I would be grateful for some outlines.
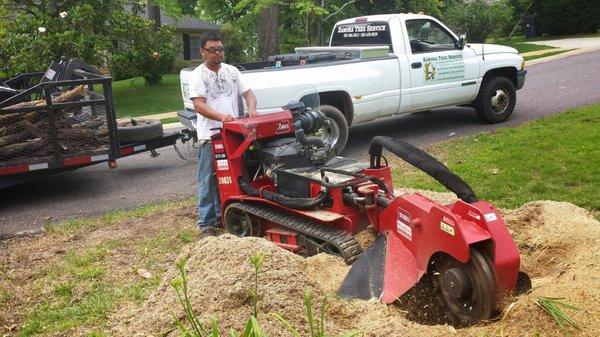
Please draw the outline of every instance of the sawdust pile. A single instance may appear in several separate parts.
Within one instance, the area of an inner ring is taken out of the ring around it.
[[[545,201],[529,203],[517,210],[504,212],[506,220],[522,254],[522,269],[532,277],[533,293],[508,299],[503,317],[491,323],[459,329],[446,325],[424,325],[397,305],[388,306],[360,301],[348,302],[333,298],[329,300],[328,320],[326,328],[328,335],[336,335],[349,330],[360,330],[367,336],[478,336],[487,335],[528,336],[553,336],[561,333],[553,321],[532,300],[538,296],[560,297],[566,302],[583,310],[568,312],[582,325],[583,331],[579,336],[596,336],[600,334],[600,315],[597,308],[600,301],[600,224],[586,211],[571,204]],[[253,283],[253,268],[249,261],[252,255],[260,251],[265,257],[259,278],[259,309],[261,313],[278,312],[305,335],[308,328],[303,300],[304,289],[310,286],[315,297],[317,314],[322,296],[336,290],[349,268],[337,257],[321,255],[305,259],[278,248],[263,239],[255,238],[241,239],[228,235],[202,240],[184,254],[188,259],[187,267],[191,302],[202,320],[207,322],[212,318],[217,318],[222,331],[236,330],[241,331],[246,320],[252,313],[250,294]],[[174,267],[165,276],[162,282],[142,308],[122,318],[122,324],[115,328],[115,335],[131,336],[162,335],[174,336],[178,334],[174,326],[175,317],[180,318],[184,316],[170,281],[179,275]],[[262,328],[271,336],[290,336],[289,332],[278,321],[263,313],[260,318]],[[368,232],[362,240],[368,244]]]

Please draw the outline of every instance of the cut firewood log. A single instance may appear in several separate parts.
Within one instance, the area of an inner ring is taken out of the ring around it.
[[[18,155],[22,155],[23,153],[28,152],[32,154],[31,157],[34,158],[39,154],[39,150],[48,145],[45,139],[40,138],[36,138],[38,139],[30,140],[25,142],[7,145],[0,148],[0,157],[7,158],[14,157]]]
[[[15,143],[21,141],[26,141],[28,138],[30,134],[27,130],[23,130],[20,132],[9,135],[0,137],[0,147],[1,147]]]
[[[86,85],[81,85],[61,94],[57,97],[52,98],[52,102],[55,103],[71,102],[83,98],[88,89]],[[13,122],[17,120],[26,119],[33,121],[36,117],[38,113],[37,111],[33,111],[29,112],[25,112],[9,114],[0,115],[0,125],[6,125],[6,123]],[[23,102],[15,104],[5,108],[7,110],[23,108],[45,106],[46,104],[45,100],[37,100],[35,101]]]

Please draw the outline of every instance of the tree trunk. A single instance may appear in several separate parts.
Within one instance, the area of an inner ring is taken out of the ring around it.
[[[159,6],[154,4],[153,4],[152,0],[148,0],[147,3],[147,11],[148,19],[152,21],[152,31],[156,33],[159,29],[161,26],[161,10]]]
[[[261,60],[267,60],[269,56],[279,53],[278,28],[278,14],[279,12],[277,3],[262,10],[259,16],[258,25],[258,38],[259,56]]]

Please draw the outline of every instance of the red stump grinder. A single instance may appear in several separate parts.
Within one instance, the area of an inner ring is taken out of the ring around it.
[[[378,299],[385,303],[393,302],[410,289],[427,273],[431,278],[443,308],[454,321],[470,323],[491,318],[502,295],[515,291],[519,271],[520,255],[498,210],[487,202],[478,200],[470,187],[441,163],[426,153],[407,143],[387,137],[374,137],[369,145],[370,164],[336,156],[320,138],[311,135],[328,123],[327,117],[319,111],[305,107],[303,103],[295,102],[284,106],[281,112],[224,123],[222,129],[212,139],[214,161],[223,213],[223,222],[229,232],[238,236],[258,236],[267,238],[280,247],[305,256],[325,252],[341,256],[352,267],[338,292],[341,297],[363,299]],[[460,199],[449,205],[441,205],[416,192],[395,196],[392,184],[391,169],[382,153],[383,148],[430,175],[456,194]],[[374,244],[363,252],[353,235],[371,225],[377,234]]]

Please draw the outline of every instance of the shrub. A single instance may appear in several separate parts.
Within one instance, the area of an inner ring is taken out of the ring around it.
[[[443,14],[444,21],[456,31],[466,33],[468,41],[475,42],[485,42],[486,38],[492,35],[499,36],[508,29],[512,21],[513,9],[506,1],[499,1],[492,4],[488,4],[483,0],[476,0],[467,4],[459,2],[454,2],[448,5]]]
[[[150,23],[142,19],[139,20],[135,19],[136,23],[131,23],[128,31],[123,33],[122,38],[117,44],[115,52],[108,56],[108,64],[112,75],[115,80],[119,80],[139,76],[144,77],[147,83],[152,85],[160,82],[163,73],[170,73],[178,50],[173,41],[173,31],[171,27],[163,26],[155,33],[150,30]]]
[[[600,27],[600,7],[597,0],[535,0],[533,5],[538,22],[543,32],[552,35],[560,35],[582,33],[595,33]]]
[[[78,57],[91,64],[100,66],[111,65],[118,61],[119,66],[113,68],[118,78],[143,76],[151,83],[159,82],[161,73],[168,73],[173,62],[173,56],[177,49],[173,47],[171,28],[162,28],[156,35],[150,31],[150,22],[132,13],[123,10],[127,0],[83,0],[67,2],[60,7],[39,5],[15,7],[9,14],[3,16],[2,8],[0,8],[0,71],[0,77],[10,77],[23,72],[31,72],[43,70],[53,61],[63,58]],[[32,0],[31,3],[40,3],[40,0]]]

